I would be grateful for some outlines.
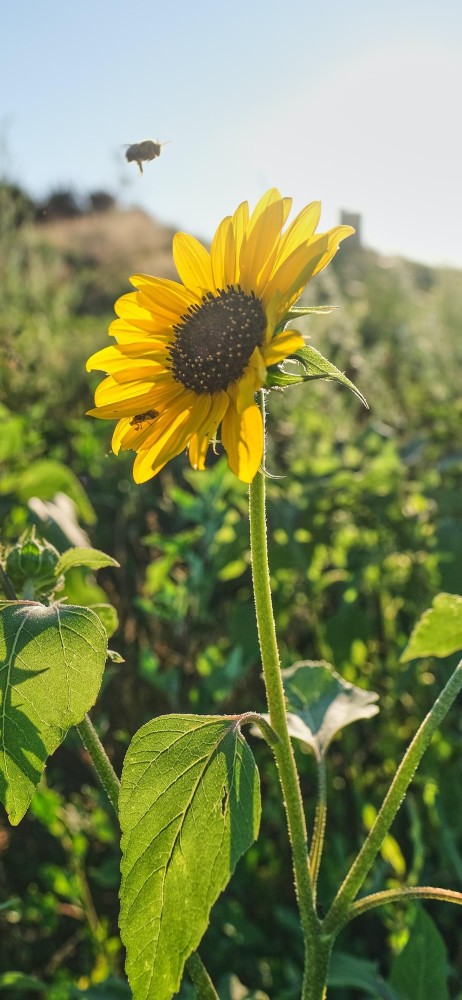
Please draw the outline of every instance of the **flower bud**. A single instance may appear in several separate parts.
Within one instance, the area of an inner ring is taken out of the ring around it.
[[[27,531],[22,537],[8,552],[5,564],[5,571],[19,597],[30,600],[49,595],[54,591],[62,586],[63,578],[56,575],[56,569],[60,556],[58,550],[46,540],[37,538],[34,526],[31,531]]]

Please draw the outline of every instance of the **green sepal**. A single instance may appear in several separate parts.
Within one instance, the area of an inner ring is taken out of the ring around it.
[[[266,388],[283,387],[293,384],[319,379],[327,379],[335,381],[350,389],[360,400],[364,406],[368,407],[366,399],[352,381],[347,377],[312,346],[306,345],[298,350],[288,360],[300,362],[304,369],[303,375],[284,371],[283,367],[275,367],[267,371]]]

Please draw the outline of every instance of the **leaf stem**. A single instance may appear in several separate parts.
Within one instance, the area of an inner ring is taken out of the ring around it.
[[[323,848],[326,823],[327,811],[326,772],[325,758],[322,755],[317,762],[318,790],[318,796],[309,858],[311,875],[313,883],[313,890],[315,898],[318,878]]]
[[[323,925],[324,932],[329,935],[338,933],[339,927],[344,926],[351,905],[366,878],[387,833],[398,811],[420,761],[432,738],[462,688],[462,660],[461,660],[415,735],[406,752],[396,773],[374,823],[362,847],[337,894]]]
[[[289,735],[271,595],[267,542],[265,500],[265,478],[263,473],[258,473],[249,487],[249,505],[252,575],[260,649],[271,725],[278,738],[273,748],[282,788],[292,850],[294,877],[305,947],[305,969],[302,1000],[316,1000],[323,995],[326,968],[318,971],[320,924],[315,909],[313,888],[308,863],[307,832],[299,781],[293,750]],[[263,421],[265,417],[264,396],[261,392],[261,405]]]
[[[118,799],[120,787],[120,782],[114,770],[107,754],[89,717],[88,713],[77,727],[82,742],[89,754],[100,781],[116,813],[118,812]]]
[[[211,979],[198,953],[196,951],[186,960],[185,967],[196,989],[198,1000],[219,1000],[219,996],[215,989]]]
[[[395,902],[424,899],[437,900],[462,905],[462,893],[456,891],[434,887],[423,886],[403,887],[378,892],[362,898],[351,905],[347,912],[343,926],[351,920],[376,907]]]

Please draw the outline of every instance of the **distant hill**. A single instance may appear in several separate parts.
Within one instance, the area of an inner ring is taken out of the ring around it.
[[[94,264],[114,274],[150,273],[169,278],[177,277],[172,258],[172,239],[175,229],[163,226],[139,208],[127,209],[113,208],[109,211],[93,212],[73,218],[59,218],[48,222],[42,221],[36,229],[36,237],[42,242],[48,242],[67,257],[80,258],[87,264]]]

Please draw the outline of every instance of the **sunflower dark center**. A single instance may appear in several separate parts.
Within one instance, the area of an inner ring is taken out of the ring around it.
[[[226,387],[241,377],[255,348],[262,345],[267,321],[262,304],[254,295],[245,293],[240,287],[229,286],[213,294],[209,292],[203,296],[201,303],[190,307],[174,328],[176,336],[170,351],[170,366],[175,380],[198,394],[215,392]]]

